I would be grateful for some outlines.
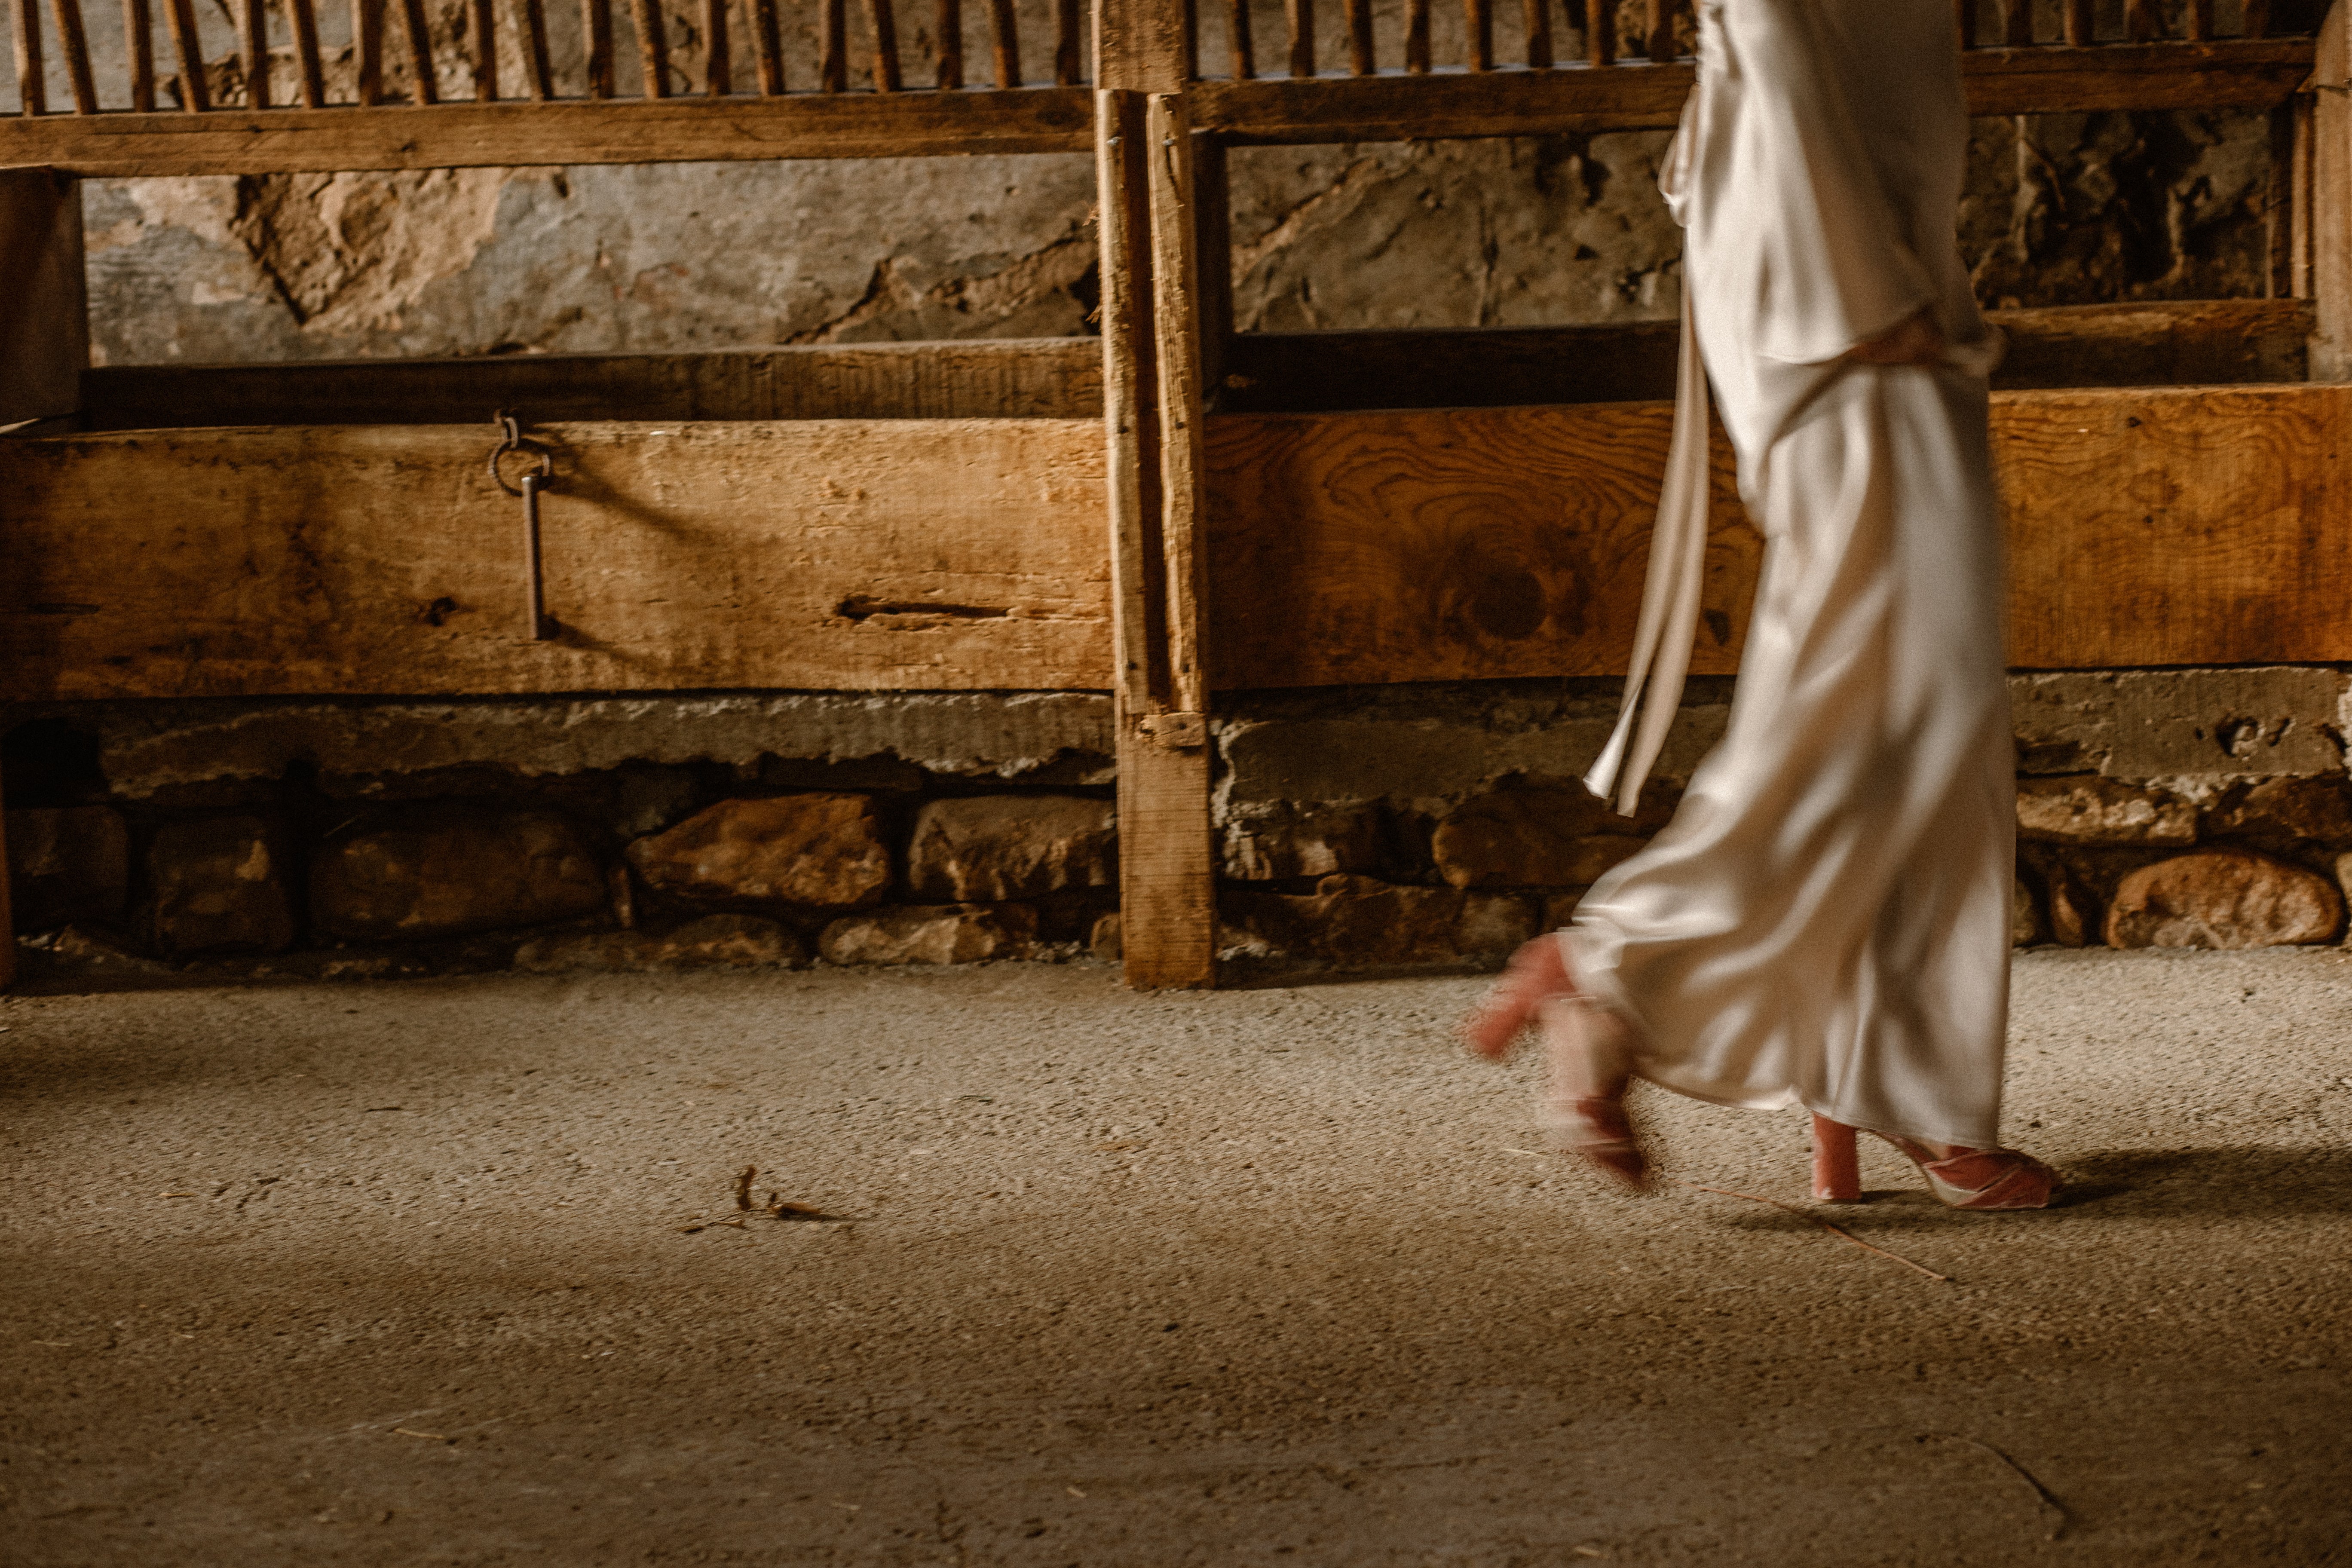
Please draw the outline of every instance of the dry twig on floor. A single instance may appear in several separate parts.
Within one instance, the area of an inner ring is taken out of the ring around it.
[[[1864,1240],[1840,1226],[1816,1215],[1780,1201],[1727,1189],[1668,1178],[1692,1190],[1730,1196],[1773,1206],[1809,1221],[1866,1250],[1892,1259],[1934,1280],[1949,1283],[1951,1277],[1934,1271],[1918,1263]]]
[[[2053,1542],[2059,1540],[2074,1518],[2070,1509],[2016,1459],[2003,1451],[1978,1439],[1957,1434],[1941,1434],[1948,1440],[1967,1444],[1993,1457],[2027,1484],[2033,1491],[2040,1503],[2056,1514],[2055,1521],[2046,1539]]]

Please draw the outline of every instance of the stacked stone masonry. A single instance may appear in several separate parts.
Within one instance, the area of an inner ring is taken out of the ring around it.
[[[941,963],[1116,954],[1118,936],[1109,702],[1094,693],[730,696],[626,700],[54,705],[5,714],[8,851],[17,922],[37,970],[397,976],[508,966],[537,972]],[[1728,710],[1729,680],[1696,681],[1639,813],[1615,816],[1577,783],[1615,716],[1612,683],[1532,681],[1232,695],[1215,728],[1223,958],[1235,973],[1493,966],[1530,934],[1565,922],[1586,887],[1662,827]],[[2352,857],[2352,784],[2342,757],[2352,674],[2324,668],[2036,675],[2013,678],[2020,767],[2015,936],[2020,944],[2242,947],[2342,942]]]

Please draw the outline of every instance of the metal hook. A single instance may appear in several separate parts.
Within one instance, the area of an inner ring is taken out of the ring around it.
[[[522,437],[518,418],[501,410],[494,414],[493,424],[500,431],[500,439],[489,455],[488,468],[488,474],[505,494],[519,497],[524,494],[523,490],[508,482],[501,470],[500,462],[509,453],[520,452],[537,457],[538,468],[532,477],[539,480],[542,489],[551,478],[553,469],[552,452],[543,445]]]

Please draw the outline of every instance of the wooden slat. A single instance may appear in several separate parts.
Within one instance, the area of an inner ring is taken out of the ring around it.
[[[1614,65],[1617,55],[1616,0],[1584,0],[1587,37],[1587,62],[1590,67],[1601,68]]]
[[[149,0],[123,0],[124,30],[128,45],[127,58],[131,107],[135,111],[152,112],[157,105],[153,42],[153,20]]]
[[[614,99],[616,89],[614,31],[612,24],[611,0],[582,0],[583,33],[585,43],[586,96],[592,100]]]
[[[1661,63],[1670,61],[1678,57],[1674,26],[1676,9],[1674,0],[1645,0],[1644,57],[1652,61]]]
[[[1492,71],[1494,66],[1491,0],[1463,0],[1467,66],[1474,72]]]
[[[52,10],[58,27],[60,53],[67,67],[69,87],[78,114],[93,114],[100,110],[87,37],[79,0],[52,0]]]
[[[1430,0],[1406,0],[1405,68],[1408,74],[1420,75],[1427,74],[1432,69]]]
[[[0,694],[10,697],[668,689],[717,686],[856,689],[1097,688],[1110,658],[1099,421],[1088,420],[535,426],[533,435],[557,447],[557,479],[543,505],[548,607],[568,630],[547,645],[524,636],[517,505],[483,473],[490,426],[263,429],[0,442],[0,483],[11,496],[12,570],[0,624]]]
[[[1631,69],[1569,69],[1495,75],[1202,82],[1194,90],[1195,122],[1239,143],[1294,143],[1571,132],[1673,127],[1694,79],[1688,63]],[[1963,57],[1963,80],[1974,115],[2175,109],[2272,108],[2289,100],[2310,69],[2314,42],[2301,38],[2062,47],[1977,49]]]
[[[1286,19],[1288,37],[1287,66],[1289,76],[1294,79],[1311,79],[1317,75],[1315,25],[1315,0],[1285,0]]]
[[[2000,0],[2002,19],[2002,37],[2004,44],[2011,47],[2030,47],[2034,42],[2033,21],[2033,0]]]
[[[467,0],[472,58],[470,63],[475,102],[493,103],[499,99],[495,0]]]
[[[1055,84],[1065,87],[1079,85],[1086,79],[1082,30],[1082,14],[1079,0],[1055,0],[1056,41],[1055,58]]]
[[[1523,0],[1526,48],[1525,59],[1530,68],[1547,69],[1555,65],[1550,15],[1550,0]]]
[[[413,71],[412,100],[416,106],[431,106],[438,103],[437,78],[433,53],[429,21],[422,0],[402,0],[403,23]],[[261,121],[257,129],[275,126],[277,120]],[[320,121],[321,126],[333,122],[341,129],[341,122]],[[352,169],[371,166],[364,164],[352,164]],[[282,172],[308,172],[289,169]]]
[[[2310,344],[2311,374],[2315,380],[2352,381],[2352,91],[2318,91],[2305,109],[2298,143],[2304,186],[2301,251],[2305,282],[2315,312]],[[2352,82],[2352,8],[2338,1],[2326,19],[2318,42],[2315,80],[2330,83]]]
[[[730,0],[703,0],[703,21],[705,38],[703,89],[707,97],[724,98],[732,92],[732,64],[729,14]]]
[[[2243,0],[2242,12],[2242,32],[2247,38],[2266,38],[2271,31],[2271,0]]]
[[[805,346],[678,353],[479,356],[461,359],[298,362],[228,365],[119,364],[83,374],[85,417],[99,430],[311,424],[446,424],[453,409],[520,407],[551,422],[615,420],[929,419],[993,417],[1092,418],[1102,409],[1101,353],[1091,338]]]
[[[1227,34],[1231,58],[1231,75],[1234,79],[1247,80],[1256,77],[1250,0],[1226,0]],[[1428,0],[1414,0],[1425,7]]]
[[[2081,47],[2091,46],[2095,41],[2094,0],[2062,0],[2062,22],[2063,41],[2070,47]]]
[[[848,79],[846,11],[845,0],[821,0],[819,39],[820,47],[819,90],[830,94],[846,91]]]
[[[272,101],[268,79],[269,69],[266,0],[235,0],[239,58],[245,79],[247,107],[255,110],[267,109]]]
[[[210,94],[192,0],[166,0],[168,19],[174,47],[175,71],[184,112],[203,112],[210,110]],[[28,163],[47,161],[37,157],[11,160]]]
[[[893,0],[864,0],[873,53],[871,69],[874,90],[880,92],[897,92],[903,88],[895,25]]]
[[[1955,0],[1955,24],[1960,47],[1966,49],[1977,47],[1979,23],[1979,0]]]
[[[546,101],[554,96],[552,63],[543,0],[521,0],[523,14],[523,45],[526,88],[530,97],[536,101]]]
[[[360,106],[373,106],[383,101],[383,0],[352,0],[351,10],[354,60],[354,97]]]
[[[1165,685],[1164,669],[1155,673],[1153,626],[1161,563],[1156,545],[1159,487],[1149,270],[1150,251],[1143,94],[1117,89],[1098,91],[1097,156],[1099,223],[1107,517],[1114,631],[1114,662],[1108,677],[1122,712],[1153,712]]]
[[[1316,416],[1221,416],[1211,420],[1212,618],[1221,688],[1622,674],[1631,642],[1672,407],[1655,403],[1564,408],[1437,410]],[[1993,428],[2011,553],[2011,661],[2021,668],[2084,668],[2352,659],[2352,623],[2340,614],[2352,577],[2352,385],[1997,393]],[[1738,503],[1728,447],[1718,438],[1697,673],[1734,671],[1762,546]]]
[[[959,90],[964,84],[961,0],[937,0],[935,27],[937,37],[938,58],[935,84],[941,90]],[[772,7],[773,0],[763,0]]]
[[[37,0],[10,0],[13,55],[23,117],[38,116],[47,113],[46,72]]]
[[[2213,0],[2188,0],[2185,21],[2186,36],[2189,40],[2203,41],[2212,37],[2213,15]]]
[[[660,0],[631,0],[631,14],[638,43],[643,96],[648,100],[660,100],[668,97],[668,64],[667,43]]]
[[[1349,66],[1351,74],[1360,76],[1373,75],[1377,69],[1371,0],[1344,0],[1349,39]]]
[[[996,84],[1000,90],[1008,90],[1023,85],[1019,49],[1018,24],[1013,0],[991,0],[992,51]]]
[[[314,109],[325,106],[327,100],[323,69],[313,0],[289,0],[290,23],[296,51],[303,105]]]
[[[0,163],[46,163],[81,175],[236,174],[381,169],[658,163],[678,161],[891,156],[1080,151],[1088,140],[1087,92],[1082,89],[1039,88],[1011,95],[952,94],[705,100],[389,106],[364,113],[344,109],[226,112],[0,120]]]
[[[1201,310],[1192,137],[1181,94],[1165,94],[1151,98],[1146,142],[1151,159],[1150,182],[1152,304],[1161,494],[1160,548],[1164,556],[1169,676],[1167,702],[1177,712],[1200,715],[1207,710],[1208,658],[1205,649],[1206,535],[1203,457]]]
[[[2134,43],[2144,43],[2162,37],[2163,31],[2156,0],[2126,0],[2125,10],[2126,37]]]
[[[0,169],[0,278],[7,281],[0,295],[0,426],[74,414],[80,405],[79,378],[89,361],[81,201],[75,182],[39,168]],[[1,507],[13,524],[14,498],[0,487]]]

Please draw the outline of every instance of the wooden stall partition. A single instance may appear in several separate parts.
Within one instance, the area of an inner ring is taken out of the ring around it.
[[[1184,108],[1190,39],[1183,8],[1147,0],[1097,0],[1097,125],[1109,524],[1113,581],[1123,963],[1129,984],[1147,987],[1209,986],[1215,979],[1215,868],[1210,809],[1211,755],[1207,727],[1206,567],[1200,312],[1195,256],[1194,151]]]

